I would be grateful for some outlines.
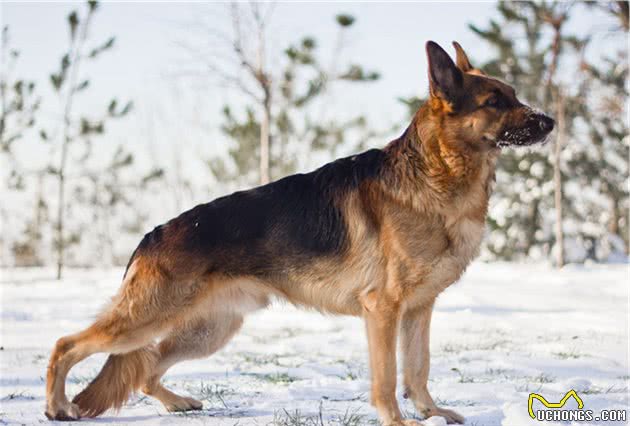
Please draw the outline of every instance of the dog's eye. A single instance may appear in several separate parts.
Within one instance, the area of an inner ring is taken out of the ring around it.
[[[491,107],[499,107],[501,104],[501,99],[497,96],[495,95],[490,97],[484,102],[484,106]]]

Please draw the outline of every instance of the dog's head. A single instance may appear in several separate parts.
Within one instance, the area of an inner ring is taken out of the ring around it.
[[[448,138],[465,143],[475,149],[482,150],[510,146],[528,146],[545,141],[554,126],[554,120],[548,116],[529,107],[518,100],[514,89],[505,83],[486,75],[471,65],[465,52],[458,43],[453,42],[456,52],[456,64],[438,44],[429,40],[426,45],[429,67],[430,95],[429,103],[432,113],[438,115],[441,121],[440,125]]]

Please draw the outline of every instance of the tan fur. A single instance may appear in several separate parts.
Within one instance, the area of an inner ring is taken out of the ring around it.
[[[213,314],[208,314],[206,318],[184,324],[181,328],[175,330],[159,343],[159,356],[158,361],[151,374],[143,384],[143,392],[160,400],[169,411],[183,411],[202,408],[202,404],[194,399],[180,396],[169,391],[160,384],[161,377],[171,366],[182,360],[206,357],[218,350],[227,343],[232,336],[236,333],[243,323],[243,317],[237,314],[227,315],[223,312],[217,312]]]
[[[405,391],[422,415],[442,415],[450,422],[464,421],[457,413],[437,407],[428,392],[430,319],[434,300],[445,288],[457,281],[469,263],[477,254],[483,233],[498,151],[483,138],[497,131],[496,122],[522,119],[511,113],[498,117],[496,113],[480,111],[459,118],[452,114],[452,106],[433,92],[430,99],[417,113],[405,136],[384,147],[386,158],[383,175],[377,180],[367,180],[348,192],[340,193],[336,202],[347,226],[349,246],[340,256],[332,258],[314,258],[307,268],[288,268],[279,279],[264,279],[246,275],[228,276],[206,270],[199,259],[183,257],[176,252],[167,252],[160,262],[141,254],[135,257],[111,306],[86,331],[59,339],[51,357],[47,377],[47,415],[51,418],[64,419],[98,415],[110,407],[119,408],[131,393],[139,388],[158,399],[171,411],[202,408],[199,401],[174,394],[160,384],[160,378],[176,362],[210,355],[226,344],[242,325],[244,315],[267,306],[273,296],[325,312],[361,316],[365,320],[372,380],[372,401],[384,425],[418,424],[412,420],[403,420],[396,398],[396,344],[401,341]],[[65,378],[73,365],[95,352],[113,353],[93,382],[70,403],[65,396]],[[466,73],[477,75],[460,46],[456,46],[459,64]],[[489,82],[489,90],[497,89]]]
[[[147,380],[157,364],[158,356],[154,347],[148,346],[143,348],[120,355],[110,355],[101,371],[89,385],[73,399],[73,403],[78,405],[83,416],[90,417],[98,416],[108,409],[113,408],[117,410],[126,402],[132,392],[140,388]]]
[[[433,416],[442,416],[450,423],[463,423],[465,419],[454,411],[437,407],[430,395],[427,387],[430,365],[429,341],[431,316],[433,307],[433,303],[408,309],[404,312],[401,322],[401,336],[400,343],[403,362],[403,369],[405,398],[411,398],[417,411],[427,418]]]

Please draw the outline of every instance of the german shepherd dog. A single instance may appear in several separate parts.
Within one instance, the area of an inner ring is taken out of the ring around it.
[[[188,359],[206,357],[223,347],[240,328],[246,314],[267,306],[274,297],[329,313],[360,316],[365,320],[371,376],[371,401],[384,425],[418,425],[417,420],[404,420],[396,399],[396,348],[400,341],[405,394],[423,416],[442,416],[450,423],[464,422],[458,413],[436,406],[428,391],[430,321],[435,298],[458,279],[478,252],[494,178],[495,164],[502,147],[531,145],[545,140],[555,121],[519,102],[512,87],[473,68],[461,46],[455,42],[456,64],[438,44],[426,43],[431,94],[402,135],[383,148],[336,160],[308,174],[295,174],[272,183],[199,205],[151,231],[144,237],[130,259],[120,289],[109,307],[84,331],[57,340],[47,371],[46,414],[49,419],[66,420],[97,416],[111,407],[119,408],[136,389],[160,400],[169,411],[202,409],[202,402],[168,391],[159,380],[173,364]],[[71,367],[97,351],[110,354],[100,374],[70,403],[65,394],[65,380]]]

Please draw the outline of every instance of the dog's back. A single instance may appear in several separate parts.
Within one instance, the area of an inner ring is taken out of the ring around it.
[[[292,175],[266,185],[219,198],[209,203],[199,205],[151,231],[142,240],[129,263],[141,258],[155,262],[175,274],[205,274],[220,273],[233,276],[244,275],[267,279],[282,279],[287,270],[295,270],[310,264],[317,259],[341,256],[348,247],[348,226],[344,217],[343,200],[348,193],[357,189],[363,181],[378,179],[385,155],[382,150],[374,149],[360,154],[334,161],[310,173]]]

